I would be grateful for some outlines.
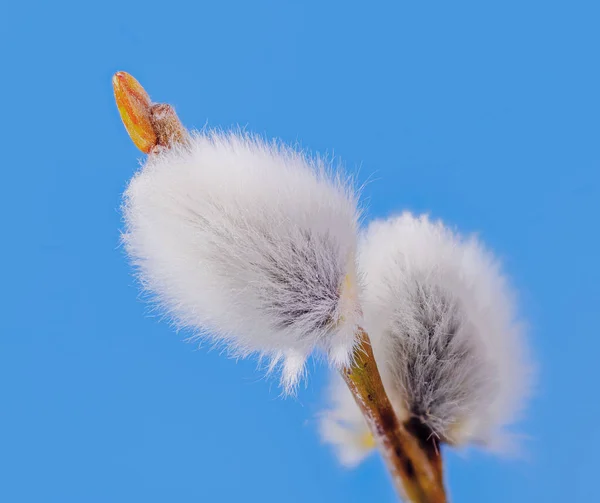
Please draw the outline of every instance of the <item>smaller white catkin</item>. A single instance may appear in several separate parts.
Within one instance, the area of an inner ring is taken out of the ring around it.
[[[267,143],[246,133],[193,133],[189,146],[183,145],[150,157],[131,181],[124,195],[125,247],[138,272],[142,286],[179,328],[187,328],[217,344],[224,344],[235,357],[257,352],[271,359],[271,367],[282,364],[282,383],[287,391],[293,390],[303,372],[306,358],[317,347],[324,350],[333,364],[338,367],[349,363],[354,343],[354,335],[361,316],[357,301],[355,261],[358,211],[355,197],[348,184],[333,174],[332,167],[320,158],[313,159],[280,144]]]
[[[333,373],[329,389],[329,396],[330,406],[322,412],[319,421],[319,431],[323,441],[332,445],[340,462],[344,465],[351,468],[357,465],[372,452],[375,446],[375,442],[370,432],[366,421],[354,398],[346,384],[338,373]]]
[[[515,314],[512,295],[496,260],[474,237],[465,239],[438,222],[433,222],[426,216],[417,217],[406,213],[399,217],[371,223],[362,240],[359,253],[359,267],[365,283],[363,305],[365,326],[371,337],[375,356],[387,391],[400,419],[417,419],[443,441],[455,445],[474,442],[498,449],[503,447],[503,427],[513,422],[529,392],[530,370],[521,325]]]

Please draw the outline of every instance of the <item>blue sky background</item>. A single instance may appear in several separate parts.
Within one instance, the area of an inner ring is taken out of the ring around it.
[[[448,483],[455,502],[588,502],[596,496],[600,431],[598,305],[600,301],[599,235],[600,131],[600,3],[593,1],[322,1],[141,1],[59,2],[4,2],[0,6],[2,197],[0,384],[0,502],[335,502],[394,501],[394,493],[377,456],[355,471],[343,470],[317,438],[315,417],[323,402],[326,369],[314,364],[307,388],[296,399],[280,400],[275,382],[264,379],[252,360],[238,363],[185,343],[142,304],[119,243],[120,197],[141,156],[125,133],[113,101],[110,76],[119,69],[135,74],[156,100],[172,102],[187,126],[241,126],[321,152],[333,152],[369,183],[365,190],[370,218],[405,210],[428,211],[467,232],[476,231],[501,256],[519,291],[540,373],[538,390],[520,430],[527,435],[521,460],[505,461],[475,451],[461,454],[446,451]]]

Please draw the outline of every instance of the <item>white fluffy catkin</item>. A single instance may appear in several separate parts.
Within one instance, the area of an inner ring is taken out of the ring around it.
[[[354,467],[370,454],[375,446],[375,442],[370,432],[366,421],[354,398],[346,384],[338,373],[334,373],[330,384],[329,393],[330,405],[327,410],[323,411],[319,419],[319,429],[322,440],[332,445],[340,462],[347,467]]]
[[[333,363],[339,366],[349,362],[360,315],[356,297],[355,260],[358,215],[355,196],[347,184],[331,173],[331,167],[320,159],[312,159],[289,148],[245,134],[209,132],[193,134],[190,143],[150,157],[131,181],[124,195],[124,215],[126,227],[123,238],[128,253],[137,268],[142,285],[178,327],[187,328],[218,344],[224,344],[235,357],[257,352],[283,367],[282,382],[287,391],[291,391],[302,374],[307,356],[316,346],[324,349]]]
[[[530,375],[521,325],[516,317],[511,293],[496,261],[474,237],[465,239],[438,222],[406,213],[386,221],[375,221],[369,226],[359,249],[359,266],[365,282],[363,305],[365,326],[371,337],[375,355],[388,394],[401,420],[416,419],[442,441],[457,445],[473,442],[487,445],[491,448],[502,448],[503,427],[513,421],[528,394]]]

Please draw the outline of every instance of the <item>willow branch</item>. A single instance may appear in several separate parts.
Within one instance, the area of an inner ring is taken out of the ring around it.
[[[384,388],[367,333],[360,328],[358,335],[359,342],[355,350],[353,364],[342,371],[342,375],[367,421],[371,431],[377,442],[399,493],[406,501],[416,503],[446,503],[446,498],[443,483],[442,459],[436,437],[422,435],[417,425],[411,423],[401,424],[398,420]]]

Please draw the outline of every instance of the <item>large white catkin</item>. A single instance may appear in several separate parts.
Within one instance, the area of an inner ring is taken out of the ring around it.
[[[359,254],[360,269],[365,283],[363,306],[366,328],[370,334],[376,359],[388,394],[401,418],[417,417],[443,441],[457,445],[473,442],[501,450],[506,440],[503,427],[513,422],[530,390],[530,368],[521,324],[516,316],[512,295],[496,260],[474,237],[465,239],[439,222],[433,222],[426,216],[417,217],[406,213],[399,217],[371,223],[361,242]]]
[[[245,133],[194,133],[189,144],[152,156],[130,182],[124,197],[125,231],[123,237],[127,252],[136,267],[143,287],[178,327],[187,328],[217,344],[224,344],[235,357],[257,352],[282,365],[282,382],[289,392],[302,374],[307,356],[316,347],[324,349],[332,363],[339,366],[349,363],[360,313],[357,302],[355,261],[358,211],[354,194],[346,182],[334,174],[331,166],[321,159],[313,159],[280,144],[268,143]]]

